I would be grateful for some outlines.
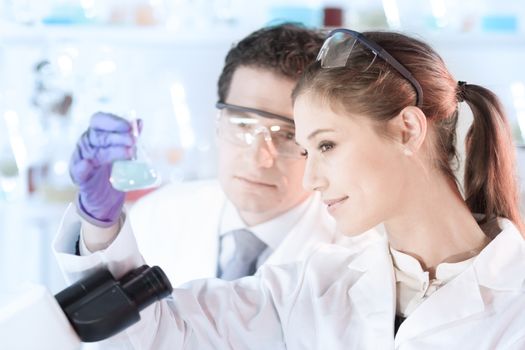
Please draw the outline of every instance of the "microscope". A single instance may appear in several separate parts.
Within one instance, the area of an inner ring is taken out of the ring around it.
[[[82,342],[96,342],[114,335],[140,320],[139,312],[151,304],[171,294],[172,286],[163,271],[157,266],[151,267],[144,265],[128,273],[119,280],[115,279],[107,269],[100,269],[63,290],[53,297],[45,287],[39,286],[19,296],[5,307],[0,309],[0,349],[47,349],[60,350],[79,349]]]

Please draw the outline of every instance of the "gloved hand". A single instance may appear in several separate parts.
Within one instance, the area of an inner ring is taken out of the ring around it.
[[[69,167],[70,175],[73,181],[77,185],[79,190],[76,202],[78,212],[85,220],[99,227],[109,227],[116,223],[120,216],[125,197],[124,193],[113,188],[109,180],[113,161],[129,159],[133,157],[136,139],[133,135],[131,122],[112,114],[98,112],[91,117],[89,128],[82,135],[77,143],[76,148],[72,156]],[[143,123],[139,120],[138,124],[140,133]]]

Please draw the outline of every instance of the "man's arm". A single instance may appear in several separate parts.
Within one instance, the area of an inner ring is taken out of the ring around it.
[[[114,241],[117,236],[121,228],[120,221],[111,226],[106,228],[102,228],[95,225],[81,218],[81,232],[80,239],[83,241],[79,244],[83,243],[89,252],[94,252],[108,248],[110,244]]]
[[[264,349],[285,349],[278,308],[286,308],[288,303],[281,296],[294,289],[288,285],[283,287],[283,281],[291,281],[290,274],[280,269],[265,278],[258,276],[231,282],[215,279],[195,281],[173,291],[172,297],[149,306],[140,313],[141,320],[122,332],[100,344],[100,348],[131,349],[157,349],[180,348],[214,349],[231,348],[230,344],[238,344],[237,348]],[[106,248],[85,256],[79,256],[72,253],[71,244],[78,236],[80,225],[80,217],[72,205],[65,215],[55,243],[55,248],[59,263],[69,281],[73,282],[102,267],[106,267],[115,278],[120,278],[126,273],[144,263],[136,245],[129,221],[124,215],[124,222],[120,231],[111,244]]]

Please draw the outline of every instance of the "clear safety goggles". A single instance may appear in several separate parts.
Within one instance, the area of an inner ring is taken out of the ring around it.
[[[249,147],[254,144],[260,135],[268,146],[273,155],[288,158],[304,158],[303,150],[295,141],[295,126],[293,120],[284,116],[253,108],[245,107],[218,102],[215,107],[219,110],[217,122],[217,132],[219,137],[239,147]]]
[[[416,91],[416,106],[421,107],[423,100],[423,92],[420,84],[406,68],[402,64],[376,43],[368,39],[361,33],[347,29],[340,28],[333,30],[325,41],[317,57],[317,61],[320,61],[322,68],[352,67],[361,71],[366,71],[375,61],[378,56],[385,61],[410,82]],[[359,67],[351,62],[356,62],[358,57],[360,62],[366,62]],[[365,60],[361,60],[364,56]]]

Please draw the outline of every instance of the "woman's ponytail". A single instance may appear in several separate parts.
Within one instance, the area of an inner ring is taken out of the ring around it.
[[[489,90],[480,86],[458,82],[458,101],[465,101],[471,108],[473,115],[473,122],[466,136],[466,156],[464,186],[465,200],[468,206],[473,213],[485,214],[484,222],[498,216],[505,217],[514,222],[521,232],[525,232],[519,209],[519,194],[515,162],[515,149],[513,144],[509,125],[500,102],[496,95]]]

